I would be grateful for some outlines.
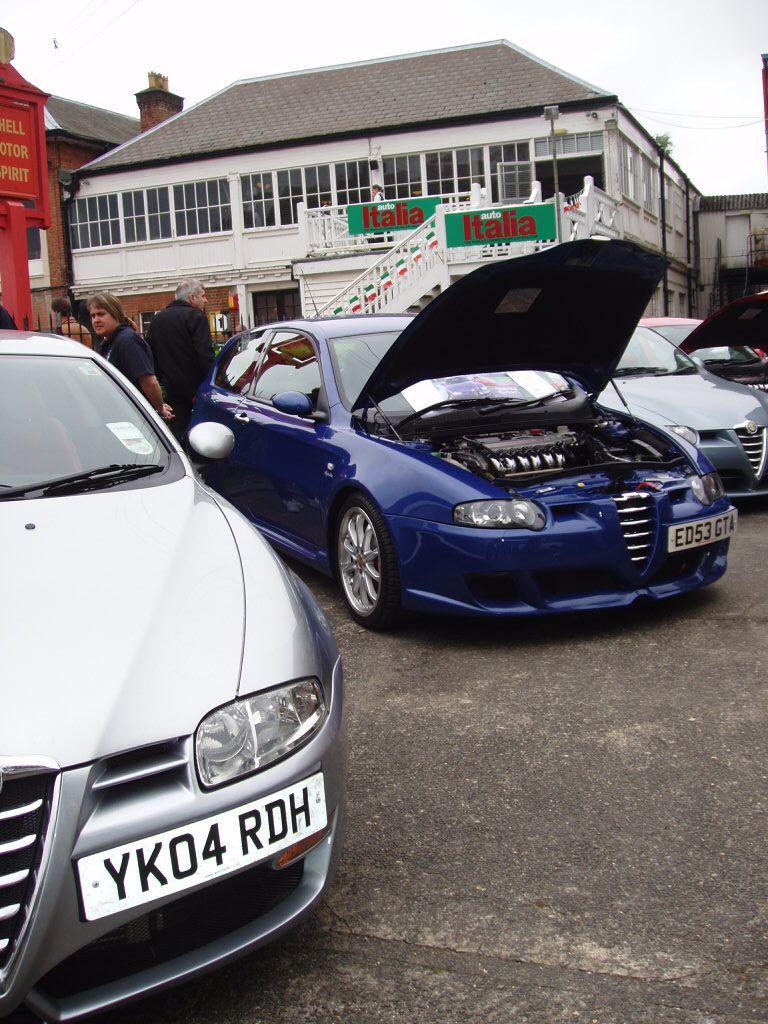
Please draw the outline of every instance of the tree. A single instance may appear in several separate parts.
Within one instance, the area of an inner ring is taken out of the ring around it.
[[[668,133],[664,133],[655,136],[655,141],[663,153],[667,156],[671,156],[673,145],[670,134]]]

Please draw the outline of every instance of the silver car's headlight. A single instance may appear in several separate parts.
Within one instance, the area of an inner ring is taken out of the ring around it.
[[[519,528],[537,531],[544,528],[546,521],[544,513],[537,505],[530,501],[519,499],[512,500],[474,501],[455,506],[453,514],[454,525],[495,529],[510,529]]]
[[[690,478],[691,487],[696,498],[703,504],[708,506],[718,499],[724,496],[725,492],[722,481],[717,472],[713,472],[702,476],[694,476]]]
[[[210,787],[222,784],[265,767],[306,743],[320,728],[327,714],[323,691],[317,680],[310,679],[289,684],[276,689],[238,700],[213,712],[202,721],[196,732],[195,747],[198,771],[203,785]]]
[[[668,429],[682,437],[688,442],[694,446],[698,446],[700,442],[700,438],[698,432],[694,429],[685,425],[667,425],[667,429]]]

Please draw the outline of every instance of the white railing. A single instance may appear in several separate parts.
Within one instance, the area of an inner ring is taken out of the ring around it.
[[[558,244],[556,239],[451,248],[447,248],[444,217],[446,213],[500,204],[486,204],[484,191],[474,184],[470,193],[443,196],[434,216],[404,237],[398,237],[401,233],[378,233],[374,235],[349,235],[345,208],[341,207],[308,210],[299,204],[299,225],[307,240],[307,253],[313,255],[386,249],[385,253],[334,297],[320,308],[315,315],[334,315],[376,312],[404,308],[405,297],[413,298],[415,283],[423,279],[425,293],[435,286],[436,277],[447,287],[448,274],[436,275],[435,268],[464,263],[474,263],[526,255]],[[568,197],[558,194],[561,240],[566,241],[595,236],[620,237],[618,222],[619,204],[606,193],[595,187],[592,176],[586,176],[581,192]],[[534,181],[531,194],[524,204],[542,203],[541,184]]]
[[[412,292],[414,281],[434,276],[434,268],[444,263],[445,247],[435,232],[435,216],[403,237],[378,260],[357,277],[341,292],[317,311],[316,316],[380,312],[402,304],[400,300],[406,289]]]

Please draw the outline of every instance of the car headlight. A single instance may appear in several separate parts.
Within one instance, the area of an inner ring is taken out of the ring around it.
[[[685,425],[667,425],[667,429],[678,434],[691,444],[698,447],[700,439],[698,432],[694,429]]]
[[[454,525],[495,529],[510,529],[519,528],[537,531],[544,528],[546,520],[544,513],[535,503],[525,500],[510,500],[478,501],[457,505],[454,509],[453,516]]]
[[[696,498],[704,505],[710,505],[719,498],[723,497],[725,493],[724,487],[717,471],[702,476],[694,476],[690,478],[691,487]]]
[[[198,770],[203,786],[216,786],[263,768],[303,745],[319,729],[327,714],[322,688],[316,680],[304,680],[238,700],[213,712],[202,721],[196,732],[195,749]]]

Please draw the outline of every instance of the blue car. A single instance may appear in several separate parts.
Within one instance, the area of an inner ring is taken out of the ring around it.
[[[352,618],[369,629],[390,627],[404,611],[489,617],[524,616],[595,610],[672,597],[712,583],[724,573],[736,515],[710,462],[682,437],[621,412],[609,413],[595,406],[665,268],[665,261],[627,242],[586,240],[480,268],[452,285],[417,316],[362,315],[270,324],[231,339],[198,394],[188,443],[204,461],[206,480],[245,514],[280,551],[336,578]]]

